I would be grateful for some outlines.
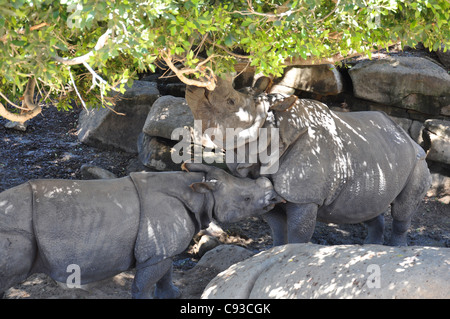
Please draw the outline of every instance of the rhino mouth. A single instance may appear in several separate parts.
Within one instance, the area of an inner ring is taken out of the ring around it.
[[[266,206],[262,209],[266,212],[270,211],[275,208],[276,204],[270,204]]]

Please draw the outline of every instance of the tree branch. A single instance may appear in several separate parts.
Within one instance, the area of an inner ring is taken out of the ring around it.
[[[212,92],[215,88],[216,82],[216,78],[213,72],[210,67],[205,67],[204,64],[214,56],[211,56],[207,59],[197,65],[196,69],[178,69],[172,62],[172,56],[168,52],[164,50],[160,50],[159,52],[162,58],[166,64],[175,74],[182,82],[188,85],[191,85],[199,87],[204,87]],[[210,74],[206,76],[207,81],[189,79],[184,74],[192,74],[198,72],[204,71],[205,70]]]
[[[339,5],[341,0],[337,0],[335,3],[335,5],[334,9],[329,12],[326,16],[316,21],[316,23],[319,23],[323,21],[333,14],[337,9]]]
[[[306,59],[304,59],[301,57],[295,57],[289,58],[285,60],[284,65],[289,66],[295,66],[293,65],[304,66],[316,65],[327,64],[333,64],[340,61],[363,54],[364,53],[353,52],[348,55],[344,56],[339,53],[333,56],[325,58],[320,58],[310,57]]]
[[[219,48],[226,52],[228,54],[235,57],[242,59],[251,59],[251,56],[248,56],[234,53],[226,48],[226,47],[213,42],[209,37],[206,37],[205,40],[207,42],[210,44]]]
[[[97,51],[104,47],[112,32],[112,29],[108,29],[98,40],[93,50],[82,56],[74,58],[68,59],[70,58],[65,58],[55,55],[57,56],[51,57],[56,61],[66,65],[73,65],[82,64],[88,61],[91,56],[94,55],[95,51]]]
[[[288,10],[286,5],[289,1],[282,5],[277,8],[278,13],[261,13],[254,10],[252,0],[247,0],[247,4],[249,9],[248,11],[234,11],[231,13],[235,13],[243,15],[253,15],[262,16],[268,18],[268,21],[275,21],[280,19],[286,16],[288,16],[294,13],[302,10],[302,8],[295,10]]]
[[[13,113],[9,111],[4,107],[2,103],[0,103],[0,116],[1,116],[11,121],[23,123],[39,114],[42,110],[41,105],[33,103],[34,92],[36,81],[34,77],[30,77],[27,84],[23,97],[22,108],[20,109],[27,108],[28,112],[20,114]]]
[[[357,56],[361,55],[365,55],[365,53],[356,52],[352,50],[348,55],[344,56],[339,53],[327,58],[319,58],[311,57],[304,59],[301,57],[295,57],[289,58],[284,61],[284,65],[288,66],[292,66],[296,65],[303,66],[315,65],[324,64],[333,64],[337,62]],[[391,47],[400,43],[400,41],[396,42],[389,43],[386,47]],[[369,50],[372,52],[375,52],[379,50]]]
[[[46,26],[50,26],[48,23],[44,22],[41,23],[30,27],[30,31],[34,31]],[[9,33],[7,33],[0,38],[0,42],[6,43],[9,35]],[[19,34],[25,34],[25,29],[22,28],[16,31]]]

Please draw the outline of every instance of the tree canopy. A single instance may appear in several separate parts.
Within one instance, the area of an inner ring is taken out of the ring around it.
[[[112,104],[110,90],[124,91],[126,84],[130,85],[140,72],[154,71],[157,66],[170,68],[183,82],[214,89],[216,75],[232,71],[236,63],[250,66],[267,75],[279,76],[285,66],[319,63],[332,63],[357,54],[364,54],[396,44],[415,46],[419,41],[431,50],[450,47],[450,2],[446,0],[287,0],[138,0],[134,1],[94,0],[0,0],[0,64],[2,72],[0,83],[0,116],[22,122],[40,113],[42,103],[52,102],[60,109],[70,109],[70,100],[85,105],[107,105]],[[35,87],[39,92],[36,99]]]

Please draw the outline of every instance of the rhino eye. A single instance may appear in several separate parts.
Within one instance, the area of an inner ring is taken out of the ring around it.
[[[249,197],[245,197],[244,200],[246,202],[248,202],[252,199]]]
[[[230,98],[228,98],[227,101],[228,104],[232,106],[236,105],[235,104],[235,103],[234,99]]]

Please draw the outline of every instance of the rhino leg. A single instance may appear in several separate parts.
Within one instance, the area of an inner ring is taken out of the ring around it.
[[[279,246],[287,243],[287,228],[286,213],[281,205],[277,205],[274,209],[267,213],[263,215],[264,220],[267,222],[271,229],[273,242],[273,246]]]
[[[179,289],[173,284],[172,275],[172,260],[170,260],[170,267],[168,271],[166,273],[156,284],[155,288],[154,297],[157,299],[175,299],[180,297],[181,293]]]
[[[365,222],[368,232],[367,236],[364,241],[364,244],[377,244],[382,245],[384,240],[383,241],[384,225],[384,218],[383,214],[380,214],[380,215],[370,220]]]
[[[431,185],[431,179],[427,165],[424,160],[419,160],[406,185],[400,194],[395,199],[391,206],[391,214],[393,218],[392,231],[389,244],[393,246],[407,246],[407,232],[410,226],[412,217],[421,201]]]
[[[287,229],[287,235],[288,243],[305,243],[309,242],[314,232],[316,221],[317,215],[318,205],[313,203],[307,204],[302,204],[286,203]]]
[[[132,286],[132,299],[147,299],[151,298],[151,291],[156,283],[154,298],[178,298],[180,294],[179,290],[172,284],[172,259],[168,258],[156,264],[146,266],[141,268],[137,264],[137,271]]]

